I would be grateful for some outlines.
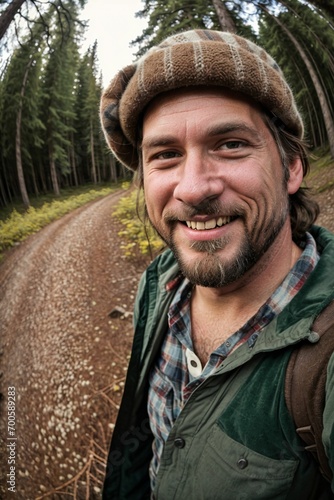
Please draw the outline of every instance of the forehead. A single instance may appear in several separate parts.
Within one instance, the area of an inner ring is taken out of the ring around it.
[[[264,115],[264,110],[255,101],[240,93],[219,87],[188,87],[174,90],[160,94],[153,99],[147,107],[139,131],[139,139],[138,144],[141,149],[155,143],[159,140],[160,142],[167,141],[167,136],[177,138],[189,133],[205,137],[212,136],[239,130],[247,130],[252,133],[253,137],[261,138],[267,137],[269,132]]]
[[[178,112],[186,111],[191,108],[197,107],[199,112],[210,104],[214,106],[234,108],[239,111],[242,110],[246,113],[258,113],[262,115],[266,112],[262,106],[251,98],[244,94],[221,87],[209,87],[199,86],[195,87],[182,88],[173,90],[159,94],[151,101],[145,109],[143,115],[143,124],[150,116],[155,115],[172,114],[176,108]]]

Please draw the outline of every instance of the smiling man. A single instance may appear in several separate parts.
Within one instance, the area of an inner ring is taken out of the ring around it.
[[[144,190],[147,214],[151,223],[169,248],[148,267],[140,283],[135,309],[135,337],[124,395],[109,454],[103,498],[127,499],[156,498],[160,500],[183,499],[334,499],[330,483],[323,478],[312,455],[305,451],[286,406],[284,395],[285,371],[292,352],[303,341],[315,342],[311,324],[333,297],[334,238],[324,229],[313,225],[319,210],[301,186],[309,167],[303,139],[303,124],[290,89],[276,63],[265,51],[241,37],[225,32],[195,30],[170,37],[117,75],[102,97],[101,114],[106,138],[113,152],[126,166],[135,171]],[[333,425],[334,399],[331,378],[334,362],[331,357],[328,367],[323,442],[329,462],[333,463]]]

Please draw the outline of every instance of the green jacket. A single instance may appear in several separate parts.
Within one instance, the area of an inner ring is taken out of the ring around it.
[[[190,397],[171,431],[164,450],[158,474],[155,496],[158,500],[261,500],[312,500],[334,499],[330,485],[323,480],[315,464],[296,433],[294,424],[285,404],[284,391],[285,371],[291,352],[302,339],[315,343],[318,337],[310,330],[314,319],[334,297],[334,236],[326,230],[315,226],[312,231],[321,254],[320,260],[304,286],[279,315],[264,329],[253,347],[244,344],[226,358],[218,370],[201,384]],[[148,374],[161,345],[167,326],[167,311],[175,292],[166,292],[165,285],[179,272],[171,251],[167,251],[153,262],[142,277],[135,308],[135,334],[124,394],[110,449],[103,495],[104,499],[138,500],[150,497],[148,469],[152,454],[152,438],[147,411]],[[334,355],[328,365],[323,441],[333,471],[334,469]]]

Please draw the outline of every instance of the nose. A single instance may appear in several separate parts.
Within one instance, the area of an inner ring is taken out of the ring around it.
[[[189,206],[197,206],[210,199],[214,199],[218,197],[222,194],[224,187],[224,183],[222,177],[213,162],[200,153],[192,153],[187,155],[183,163],[178,172],[178,176],[174,190],[174,196],[177,200],[182,202]]]

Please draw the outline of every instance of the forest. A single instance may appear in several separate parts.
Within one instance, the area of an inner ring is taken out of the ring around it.
[[[4,207],[20,197],[27,208],[30,204],[29,197],[51,192],[58,196],[62,188],[116,181],[125,175],[124,169],[108,152],[100,126],[98,109],[102,86],[102,79],[98,69],[95,43],[83,55],[80,49],[86,26],[80,16],[86,0],[0,0],[0,206]],[[334,29],[334,0],[315,0],[308,2],[301,0],[210,0],[143,0],[141,9],[136,15],[146,20],[147,26],[132,43],[138,57],[149,48],[171,34],[188,29],[201,28],[228,30],[247,37],[261,45],[270,53],[282,68],[293,90],[305,121],[306,135],[310,148],[320,154],[329,153],[334,158]]]

